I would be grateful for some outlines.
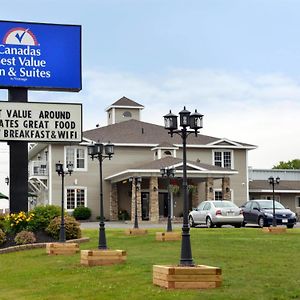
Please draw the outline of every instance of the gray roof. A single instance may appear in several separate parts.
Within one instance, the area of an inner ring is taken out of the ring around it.
[[[153,174],[160,176],[160,169],[168,167],[175,167],[179,175],[182,174],[182,166],[183,160],[179,158],[175,158],[171,156],[166,157],[161,159],[151,161],[141,164],[131,165],[128,169],[124,169],[120,170],[113,174],[105,178],[105,180],[112,180],[116,182],[121,181],[129,177],[134,176],[153,176]],[[189,178],[206,178],[208,173],[215,178],[222,178],[223,176],[234,175],[238,173],[236,170],[228,169],[206,164],[191,161],[187,161],[187,172],[189,175]],[[191,173],[189,174],[189,170]]]
[[[278,185],[277,183],[274,188],[275,192],[278,190],[285,191],[283,190],[289,191],[296,190],[300,190],[300,181],[285,180],[281,180]],[[272,190],[272,186],[273,185],[269,184],[268,180],[254,180],[249,182],[249,188],[251,193],[251,190]]]
[[[107,142],[109,141],[115,144],[139,144],[156,145],[168,143],[172,145],[177,144],[181,145],[182,141],[181,137],[175,134],[171,137],[163,126],[148,123],[133,119],[109,125],[90,130],[84,131],[83,137],[94,141]],[[196,138],[194,134],[191,134],[187,139],[187,145],[207,145],[211,143],[215,143],[223,139],[199,134]],[[233,142],[238,144],[242,147],[251,148],[255,148],[255,146],[248,144],[237,142]],[[232,148],[237,147],[232,144]]]
[[[172,156],[168,156],[161,159],[155,160],[142,164],[138,165],[132,168],[147,170],[158,169],[169,167],[171,167],[175,165],[182,165],[183,161],[182,159],[173,157]],[[202,163],[193,161],[187,161],[187,165],[191,165],[210,171],[236,171],[232,169],[228,169],[220,167]],[[181,169],[180,166],[179,169]]]
[[[110,107],[114,106],[118,106],[118,107],[122,106],[126,106],[126,107],[130,106],[135,107],[144,108],[144,106],[124,96],[118,100],[111,105]]]

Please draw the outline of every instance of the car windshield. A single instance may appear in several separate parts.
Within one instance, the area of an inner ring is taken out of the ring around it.
[[[273,207],[273,201],[267,200],[263,201],[259,201],[259,203],[261,207],[261,208],[266,209],[272,209]],[[275,209],[284,209],[285,207],[280,203],[276,201],[275,202]]]
[[[231,207],[235,207],[237,206],[233,203],[228,201],[214,201],[213,203],[216,208],[224,208]]]

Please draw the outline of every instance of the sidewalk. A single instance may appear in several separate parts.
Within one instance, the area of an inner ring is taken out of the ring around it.
[[[105,222],[105,228],[119,228],[123,229],[129,228],[133,228],[134,224],[134,223],[129,221],[125,222],[117,221],[109,221]],[[157,228],[166,229],[167,225],[167,223],[162,223],[164,222],[158,223],[152,223],[148,221],[143,221],[138,223],[139,227],[142,228]],[[83,229],[98,229],[99,227],[99,222],[79,222],[81,223],[80,228]],[[172,223],[172,227],[175,228],[181,228],[183,224],[177,223]]]

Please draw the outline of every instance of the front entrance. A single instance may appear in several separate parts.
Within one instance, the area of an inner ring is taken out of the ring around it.
[[[168,193],[166,192],[160,192],[159,195],[159,216],[162,217],[167,217],[168,215]]]
[[[142,192],[141,195],[142,214],[142,220],[149,220],[149,192]]]

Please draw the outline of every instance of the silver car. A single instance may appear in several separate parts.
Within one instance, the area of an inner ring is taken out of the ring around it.
[[[197,208],[193,210],[189,213],[189,223],[191,227],[202,224],[206,224],[209,229],[215,226],[220,227],[223,225],[231,225],[237,228],[241,227],[244,219],[242,210],[236,205],[233,202],[224,200],[219,200],[217,201],[205,201],[199,204]]]

